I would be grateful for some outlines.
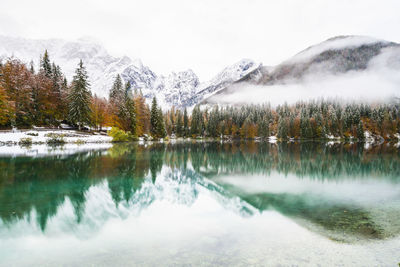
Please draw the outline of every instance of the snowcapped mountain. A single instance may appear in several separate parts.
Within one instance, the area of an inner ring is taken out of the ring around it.
[[[212,95],[220,93],[218,92],[224,89],[230,85],[240,81],[257,74],[262,65],[258,64],[251,60],[247,59],[244,59],[236,63],[231,66],[227,67],[212,79],[208,82],[201,84],[198,88],[196,93],[191,98],[184,102],[183,101],[184,106],[192,106],[206,99]]]
[[[100,96],[106,96],[116,75],[123,72],[128,68],[133,68],[141,65],[141,63],[133,61],[127,57],[117,58],[110,55],[102,46],[91,40],[87,39],[81,39],[71,42],[59,39],[39,40],[0,36],[0,58],[15,57],[27,63],[33,61],[37,69],[41,56],[47,48],[50,56],[50,59],[60,66],[70,82],[80,59],[82,59],[88,71],[91,84],[91,88],[92,92]]]
[[[302,51],[284,62],[273,68],[270,72],[265,73],[258,82],[265,83],[284,82],[290,80],[298,80],[310,75],[321,74],[340,74],[352,71],[362,71],[373,66],[374,62],[382,56],[388,56],[388,52],[391,59],[400,53],[400,45],[396,43],[364,36],[338,36],[329,39],[319,44],[310,47]]]
[[[400,93],[400,44],[364,36],[338,36],[317,44],[306,49],[278,65],[273,67],[261,66],[253,71],[250,75],[219,90],[217,94],[213,94],[203,100],[202,104],[229,104],[260,103],[269,102],[278,104],[287,101],[293,102],[300,99],[304,100],[309,98],[328,97],[355,98],[356,95],[362,95],[370,99],[378,97],[392,97]]]
[[[92,93],[106,98],[117,74],[120,74],[125,82],[129,81],[134,89],[141,90],[144,96],[149,100],[156,96],[159,102],[162,106],[167,108],[172,106],[181,107],[193,106],[206,97],[216,92],[222,88],[243,78],[259,66],[250,60],[243,60],[225,69],[209,82],[201,83],[195,73],[190,69],[182,72],[172,73],[166,77],[155,73],[146,66],[138,59],[132,59],[126,56],[122,57],[115,57],[109,54],[104,47],[92,40],[88,39],[81,39],[74,41],[67,41],[59,39],[36,40],[13,37],[0,36],[0,60],[5,58],[13,57],[17,58],[28,64],[33,61],[35,66],[38,67],[40,59],[46,49],[48,50],[51,60],[61,67],[62,71],[66,74],[68,80],[71,81],[78,63],[80,59],[82,59],[88,71]]]
[[[140,89],[145,97],[150,100],[154,97],[156,97],[161,106],[166,107],[176,106],[177,107],[183,107],[187,100],[188,99],[193,97],[196,93],[196,88],[199,86],[200,82],[195,73],[191,70],[184,71],[176,73],[174,72],[167,77],[161,76],[157,76],[148,69],[143,69],[148,72],[137,72],[130,69],[122,74],[123,79],[130,82],[133,88]],[[147,80],[141,80],[144,76]]]
[[[234,83],[250,77],[259,72],[262,64],[257,64],[253,61],[248,59],[244,59],[232,65],[227,67],[209,81],[201,83],[195,73],[190,69],[180,72],[174,72],[166,77],[162,76],[157,76],[146,67],[136,68],[131,67],[125,70],[122,74],[123,79],[130,82],[133,88],[140,89],[147,99],[151,99],[155,96],[162,107],[169,107],[174,106],[180,108],[187,107],[191,107],[199,103],[211,95],[216,94],[221,90]]]

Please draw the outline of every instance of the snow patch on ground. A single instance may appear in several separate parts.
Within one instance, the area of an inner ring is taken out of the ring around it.
[[[74,143],[78,142],[85,143],[108,143],[112,141],[112,139],[110,136],[98,135],[93,135],[89,133],[78,132],[71,130],[46,130],[40,131],[31,130],[27,131],[16,131],[0,132],[0,144],[2,143],[11,144],[15,144],[19,142],[23,138],[31,138],[32,143],[45,143],[49,139],[48,134],[55,134],[64,135],[64,139],[66,143]]]

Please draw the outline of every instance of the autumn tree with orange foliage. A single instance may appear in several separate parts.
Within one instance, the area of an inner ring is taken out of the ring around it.
[[[94,127],[99,130],[102,130],[102,127],[105,126],[110,119],[110,117],[108,113],[107,104],[107,100],[104,98],[100,98],[96,95],[92,98],[91,107],[92,112],[91,115],[91,120]]]
[[[136,112],[136,130],[137,136],[142,136],[145,134],[149,134],[150,130],[150,111],[148,106],[146,103],[141,91],[138,93],[136,89],[134,92],[134,100]]]
[[[9,125],[14,118],[13,119],[14,111],[14,106],[12,102],[10,101],[6,91],[3,84],[2,76],[2,66],[0,66],[0,126],[2,126]]]

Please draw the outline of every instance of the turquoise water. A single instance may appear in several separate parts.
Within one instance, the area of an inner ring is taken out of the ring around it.
[[[367,148],[354,144],[329,144],[312,142],[299,144],[231,143],[210,143],[141,144],[120,144],[107,148],[88,147],[84,148],[57,147],[33,156],[32,148],[26,148],[27,153],[15,156],[0,154],[0,266],[128,266],[223,265],[228,266],[269,265],[315,265],[396,266],[400,259],[400,155],[398,147],[386,144]]]

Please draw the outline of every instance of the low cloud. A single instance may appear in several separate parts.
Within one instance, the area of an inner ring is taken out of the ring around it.
[[[290,104],[302,100],[306,101],[308,100],[321,98],[328,99],[337,98],[345,101],[380,102],[384,102],[392,100],[396,97],[400,97],[400,69],[393,65],[393,57],[388,57],[382,53],[382,57],[378,57],[373,61],[368,69],[364,71],[352,71],[339,75],[316,73],[308,75],[300,81],[292,81],[285,84],[267,85],[257,85],[249,83],[242,83],[231,86],[227,91],[222,94],[216,95],[207,100],[211,103],[222,104],[259,104],[267,102],[276,105],[286,102]],[[391,63],[390,69],[386,63]]]

